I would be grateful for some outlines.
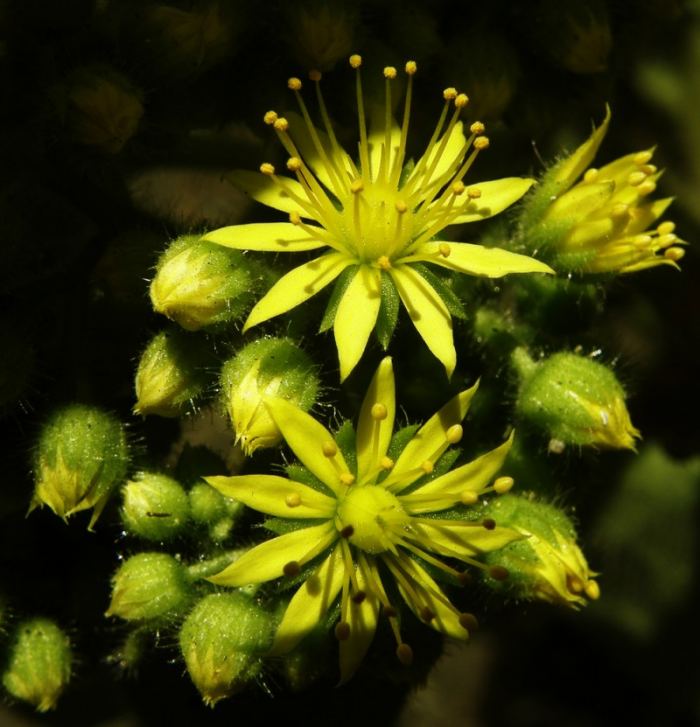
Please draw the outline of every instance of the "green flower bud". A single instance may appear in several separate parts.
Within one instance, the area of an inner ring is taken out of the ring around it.
[[[248,456],[257,449],[274,446],[281,441],[281,435],[263,402],[264,397],[279,397],[290,401],[306,412],[315,401],[319,383],[311,358],[288,339],[266,338],[252,342],[224,364],[221,375],[221,396],[236,435],[236,441]]]
[[[241,593],[215,593],[204,598],[197,604],[184,621],[179,636],[180,646],[190,677],[207,705],[212,706],[218,701],[238,691],[259,673],[261,666],[260,654],[268,649],[274,633],[274,629],[270,615],[264,611],[249,597]]]
[[[191,583],[188,577],[186,567],[170,555],[163,553],[148,552],[135,555],[124,562],[114,575],[112,597],[106,616],[118,616],[129,621],[145,620],[180,614],[186,607],[192,595]]]
[[[216,542],[220,542],[226,539],[245,509],[243,504],[221,494],[205,482],[201,481],[193,485],[189,493],[190,506],[193,520],[199,524],[209,526],[209,537]]]
[[[77,70],[68,77],[56,95],[59,110],[71,137],[79,143],[96,148],[110,154],[118,154],[137,131],[143,112],[140,94],[125,77],[108,67],[94,67]]]
[[[20,623],[16,629],[14,641],[10,649],[7,667],[2,676],[3,686],[13,697],[32,704],[40,713],[55,708],[58,699],[70,680],[72,657],[70,643],[67,635],[52,621],[42,618],[33,618]]]
[[[541,600],[560,605],[577,608],[587,603],[586,597],[594,601],[600,594],[599,587],[576,541],[576,532],[570,520],[562,511],[551,505],[535,501],[527,496],[505,495],[488,502],[482,514],[493,519],[500,526],[510,528],[520,532],[524,537],[507,545],[503,548],[486,554],[485,561],[490,568],[486,581],[494,589],[504,591],[516,598],[531,600]]]
[[[206,327],[238,321],[242,317],[259,293],[267,277],[262,267],[243,253],[214,243],[201,240],[198,235],[185,235],[175,240],[162,255],[158,262],[156,275],[151,284],[150,295],[154,309],[176,322],[185,329],[194,331]]]
[[[124,429],[116,418],[95,407],[73,404],[56,411],[42,429],[34,458],[35,490],[30,511],[36,507],[47,505],[60,517],[65,519],[78,511],[95,508],[88,528],[93,527],[113,490],[125,477],[129,461],[129,453]]]
[[[148,540],[163,541],[171,538],[181,532],[187,523],[189,515],[189,498],[183,487],[176,481],[167,475],[149,472],[141,472],[128,482],[123,489],[122,521],[129,532]]]
[[[566,352],[558,353],[537,363],[533,362],[523,348],[515,350],[512,359],[521,376],[521,386],[516,405],[517,415],[550,435],[554,446],[568,444],[634,449],[636,440],[641,434],[632,424],[625,403],[625,393],[613,372],[605,366],[586,357]]]
[[[211,362],[211,353],[205,340],[197,336],[173,328],[159,333],[150,341],[140,359],[135,379],[136,401],[133,412],[144,415],[153,414],[166,417],[174,417],[180,415],[186,407],[198,399],[205,390],[209,381],[207,372]]]

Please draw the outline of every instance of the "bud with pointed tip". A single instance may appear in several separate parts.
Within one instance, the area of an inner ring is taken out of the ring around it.
[[[166,475],[153,472],[139,472],[123,488],[122,520],[127,531],[144,539],[156,541],[165,541],[182,532],[189,519],[189,498],[183,487],[174,479]]]

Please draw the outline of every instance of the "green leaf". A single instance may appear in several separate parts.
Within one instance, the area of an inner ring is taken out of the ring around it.
[[[335,284],[326,308],[322,321],[320,325],[319,332],[324,332],[330,329],[333,325],[337,310],[341,300],[351,282],[359,269],[359,265],[347,267],[340,275]]]
[[[381,302],[375,327],[375,331],[378,339],[384,350],[387,350],[397,323],[400,304],[400,300],[399,295],[391,276],[382,271],[381,276]]]
[[[457,318],[466,319],[467,315],[462,303],[460,299],[444,280],[424,265],[419,263],[413,263],[411,266],[422,276],[442,299],[451,315]]]

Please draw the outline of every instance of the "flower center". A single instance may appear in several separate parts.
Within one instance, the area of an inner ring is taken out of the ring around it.
[[[410,517],[404,510],[396,496],[380,486],[363,486],[350,489],[338,506],[337,515],[339,531],[353,533],[348,537],[351,543],[365,552],[376,554],[390,549],[399,539],[401,530],[408,524]]]

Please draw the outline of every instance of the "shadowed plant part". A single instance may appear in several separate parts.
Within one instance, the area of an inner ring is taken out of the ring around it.
[[[396,409],[393,367],[389,357],[381,362],[361,406],[354,446],[343,453],[345,440],[340,431],[335,438],[324,426],[289,402],[271,398],[265,402],[283,437],[306,469],[294,469],[303,482],[267,474],[206,478],[217,490],[275,518],[283,534],[257,546],[209,580],[218,585],[236,587],[301,575],[302,582],[286,608],[270,653],[287,654],[324,619],[339,597],[341,606],[334,634],[340,643],[340,682],[348,681],[358,667],[374,637],[380,612],[387,617],[397,644],[396,656],[403,664],[412,661],[412,648],[402,639],[398,612],[392,599],[396,591],[418,618],[442,634],[464,640],[475,623],[474,615],[462,613],[453,605],[431,573],[457,585],[465,583],[466,573],[442,559],[488,570],[481,560],[483,554],[523,537],[517,531],[497,526],[493,519],[467,520],[468,506],[477,504],[482,493],[505,493],[513,486],[512,478],[494,478],[512,445],[512,436],[499,447],[456,469],[443,471],[441,457],[462,438],[462,422],[477,387],[460,392],[409,438],[403,429],[392,439]],[[501,566],[490,574],[497,579],[508,575]],[[397,437],[407,444],[396,447]]]
[[[359,135],[359,159],[357,163],[339,144],[321,92],[321,72],[311,71],[324,131],[315,127],[301,92],[302,80],[290,77],[288,87],[295,95],[301,112],[279,116],[274,110],[266,113],[263,120],[274,129],[289,156],[286,165],[295,178],[279,175],[272,163],[261,164],[260,173],[238,170],[228,178],[260,203],[289,214],[289,222],[230,226],[208,233],[203,239],[236,249],[279,252],[300,252],[328,248],[321,255],[285,274],[252,309],[243,331],[292,309],[336,281],[321,330],[333,329],[339,357],[341,381],[347,377],[360,359],[373,329],[386,350],[391,338],[402,302],[417,330],[450,377],[456,363],[451,316],[465,317],[460,301],[442,279],[425,266],[427,262],[452,271],[495,278],[511,273],[554,272],[545,263],[506,250],[453,241],[442,232],[447,226],[483,220],[501,212],[523,196],[534,180],[513,177],[466,186],[463,181],[479,154],[490,146],[483,123],[475,121],[466,129],[460,117],[470,99],[452,87],[443,90],[444,107],[423,155],[414,163],[406,154],[416,62],[406,62],[407,87],[401,127],[392,119],[392,95],[397,76],[395,67],[384,67],[385,103],[365,103],[361,80],[362,57],[353,54],[349,64],[355,69]]]

